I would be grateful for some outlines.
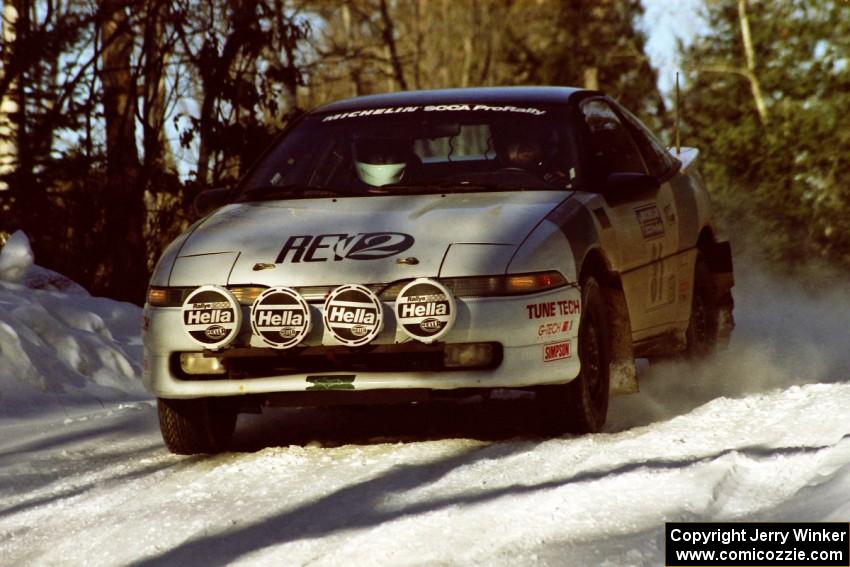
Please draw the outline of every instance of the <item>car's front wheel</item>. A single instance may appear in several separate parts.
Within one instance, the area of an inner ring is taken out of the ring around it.
[[[551,429],[576,433],[591,433],[600,431],[606,421],[609,395],[610,338],[607,311],[602,289],[593,277],[588,277],[582,285],[582,309],[578,337],[578,354],[581,365],[580,374],[571,382],[564,385],[547,387],[539,394],[542,398],[547,424]]]
[[[231,399],[223,398],[171,399],[159,398],[157,403],[160,428],[164,442],[170,451],[177,454],[197,454],[202,453],[211,454],[221,452],[228,447],[234,431],[238,412]]]

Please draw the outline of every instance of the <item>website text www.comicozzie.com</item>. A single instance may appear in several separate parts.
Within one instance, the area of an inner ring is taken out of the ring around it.
[[[683,566],[761,566],[782,565],[808,567],[850,566],[850,523],[811,522],[807,523],[667,523],[665,533],[665,564],[670,567]]]
[[[750,550],[700,550],[677,550],[675,554],[678,561],[688,565],[695,565],[694,560],[706,565],[716,561],[737,563],[741,561],[774,562],[780,562],[805,561],[815,565],[822,561],[830,562],[841,559],[844,554],[839,551],[831,550],[807,552],[799,549],[775,550],[763,550],[754,548]]]

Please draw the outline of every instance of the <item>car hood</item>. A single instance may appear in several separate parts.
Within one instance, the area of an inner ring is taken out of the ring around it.
[[[409,278],[438,276],[449,247],[454,244],[498,244],[482,250],[498,249],[497,273],[503,273],[514,250],[546,215],[570,194],[564,191],[505,192],[394,196],[254,202],[228,205],[207,218],[190,236],[180,251],[177,259],[215,254],[222,258],[235,258],[226,282],[230,285],[251,284],[303,286],[348,283],[380,283]],[[229,268],[218,263],[220,270]]]

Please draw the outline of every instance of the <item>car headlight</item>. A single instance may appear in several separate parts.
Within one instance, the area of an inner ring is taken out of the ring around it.
[[[457,297],[481,297],[531,294],[568,285],[566,279],[559,271],[546,271],[542,272],[498,276],[443,278],[438,279]]]
[[[239,302],[241,305],[252,305],[258,296],[268,288],[264,286],[241,286],[235,287],[228,287],[228,289]]]
[[[162,287],[152,286],[148,288],[147,298],[147,302],[150,306],[157,307],[180,307],[191,292],[197,288],[193,287]]]
[[[187,297],[198,287],[166,287],[152,286],[148,289],[147,298],[147,302],[150,306],[157,307],[181,307]],[[254,301],[267,287],[262,286],[236,286],[227,288],[242,305],[251,305]]]
[[[504,275],[436,278],[446,286],[455,297],[481,297],[531,294],[562,287],[568,284],[566,279],[559,271],[552,270],[540,272]],[[147,301],[149,305],[156,307],[181,307],[186,298],[196,287],[157,287],[153,286],[148,289]],[[228,286],[228,288],[242,305],[251,305],[254,301],[267,287],[261,286]],[[403,287],[412,280],[402,280],[387,285],[373,284],[367,286],[377,294],[382,301],[394,301]],[[323,301],[331,291],[339,285],[300,287],[295,288],[309,302]]]

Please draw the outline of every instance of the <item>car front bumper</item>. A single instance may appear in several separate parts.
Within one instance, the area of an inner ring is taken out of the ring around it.
[[[513,388],[569,382],[577,376],[580,368],[577,341],[580,312],[580,292],[576,287],[568,286],[541,293],[506,297],[457,299],[457,316],[453,327],[441,342],[447,344],[470,343],[489,343],[499,345],[500,359],[495,367],[484,369],[407,370],[403,369],[379,370],[361,365],[346,367],[343,362],[332,370],[291,372],[272,375],[246,376],[232,372],[219,376],[185,376],[175,367],[174,353],[200,351],[182,328],[181,309],[145,306],[144,361],[144,384],[155,396],[167,398],[185,398],[309,391],[319,389],[364,390],[391,389],[421,389],[444,390],[467,388]],[[383,331],[370,345],[410,344],[411,340],[399,327],[394,319],[392,303],[384,302],[385,325]],[[312,304],[314,327],[302,344],[309,347],[328,346],[328,352],[342,348],[322,325],[321,306]],[[247,319],[249,307],[243,307],[245,318],[235,346],[250,356],[250,348],[257,348],[257,354],[270,354],[252,334]]]

